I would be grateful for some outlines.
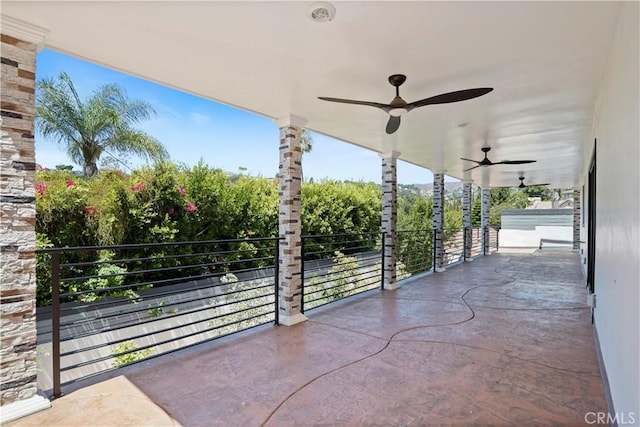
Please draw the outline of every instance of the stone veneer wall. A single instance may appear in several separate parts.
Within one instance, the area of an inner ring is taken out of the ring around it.
[[[465,240],[464,239],[465,245],[464,249],[465,253],[465,257],[467,260],[471,258],[472,254],[472,223],[471,219],[472,203],[472,182],[463,182],[463,204],[462,208],[463,212],[463,225]]]
[[[396,232],[397,222],[397,153],[391,153],[391,155],[382,155],[382,213],[381,226],[382,230],[385,234],[383,268],[383,275],[384,281],[383,285],[385,289],[394,289],[396,281],[396,250],[397,236]]]
[[[300,140],[301,128],[291,125],[280,127],[279,167],[279,237],[284,239],[280,241],[279,258],[280,266],[279,270],[280,316],[282,324],[289,324],[289,319],[300,316],[302,284],[301,279],[301,247],[302,243],[301,236],[302,229],[301,218],[301,198],[302,152]]]
[[[444,268],[445,260],[443,236],[444,220],[444,173],[433,173],[433,200],[432,219],[434,230],[434,241],[435,263],[436,271]]]
[[[36,45],[1,34],[1,77],[0,108],[1,112],[0,157],[0,201],[1,205],[0,228],[0,325],[1,329],[0,346],[0,404],[5,405],[12,402],[31,398],[36,392],[36,338],[35,305],[36,286],[35,277],[35,199],[34,194],[35,164],[34,141],[35,86],[35,63]]]
[[[483,254],[488,255],[490,254],[490,235],[489,231],[490,223],[490,188],[482,188],[481,197],[481,216],[482,238],[482,242]]]
[[[573,198],[574,207],[573,208],[573,249],[575,250],[580,249],[580,242],[581,220],[581,193],[579,189],[574,189]]]

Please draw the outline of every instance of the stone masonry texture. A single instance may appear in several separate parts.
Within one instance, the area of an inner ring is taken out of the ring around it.
[[[581,209],[581,193],[579,189],[574,189],[573,198],[573,246],[574,250],[580,249],[580,245]]]
[[[472,202],[472,182],[463,182],[463,201],[462,199],[463,207],[462,205],[463,212],[463,226],[465,238],[465,245],[464,249],[465,253],[465,258],[470,260],[472,253],[471,255],[472,245],[472,222],[471,218]]]
[[[382,213],[381,226],[382,230],[385,234],[384,248],[383,273],[384,283],[385,287],[392,285],[396,282],[396,248],[397,236],[396,232],[397,220],[397,159],[396,155],[392,153],[391,155],[382,157]]]
[[[432,221],[434,229],[434,233],[435,265],[438,269],[444,267],[445,263],[444,243],[443,240],[444,236],[443,232],[444,226],[444,173],[433,173],[433,198]]]
[[[482,242],[483,254],[490,254],[490,235],[489,231],[490,223],[490,201],[491,195],[490,188],[482,188],[481,197],[481,216],[482,238]]]
[[[0,147],[0,278],[0,404],[5,405],[14,401],[31,398],[36,392],[36,347],[35,299],[36,291],[35,260],[35,163],[34,140],[35,86],[35,63],[36,45],[2,34],[1,38]]]
[[[279,306],[280,314],[291,317],[296,314],[300,313],[302,289],[301,274],[301,253],[302,245],[301,234],[302,230],[301,217],[301,201],[302,151],[300,141],[301,129],[294,126],[285,126],[280,129],[279,165],[279,235],[281,239],[279,249],[279,287],[280,299]]]

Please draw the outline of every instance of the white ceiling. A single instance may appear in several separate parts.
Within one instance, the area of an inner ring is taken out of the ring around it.
[[[530,165],[501,165],[473,170],[471,177],[476,183],[493,186],[516,185],[519,173],[524,172],[528,183],[548,182],[558,187],[577,186],[582,170],[583,146],[591,136],[591,122],[605,70],[620,4],[616,2],[334,2],[337,17],[330,23],[315,23],[306,16],[310,2],[160,2],[128,1],[39,2],[2,0],[2,13],[49,29],[47,47],[208,98],[274,118],[292,114],[308,119],[307,128],[378,152],[399,151],[403,160],[463,179],[463,169],[474,166],[458,157],[482,158],[481,146],[492,146],[491,160],[537,159]],[[395,94],[386,77],[397,72],[409,76],[400,93],[409,102],[450,91],[475,87],[495,87],[494,91],[483,97],[460,103],[422,107],[404,115],[399,131],[392,135],[385,134],[386,113],[370,107],[319,101],[317,95],[389,103]]]

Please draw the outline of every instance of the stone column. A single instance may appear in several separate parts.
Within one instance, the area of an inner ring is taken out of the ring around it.
[[[397,236],[396,232],[397,220],[397,159],[400,153],[395,151],[381,154],[382,162],[382,211],[381,226],[382,230],[385,234],[385,238],[383,244],[384,248],[383,271],[383,288],[390,290],[396,289],[399,287],[396,281],[397,243]]]
[[[302,248],[301,197],[302,153],[300,138],[302,129],[307,122],[303,119],[292,115],[279,118],[276,122],[280,130],[279,161],[279,235],[281,239],[279,248],[279,316],[280,324],[289,326],[308,320],[301,312],[302,284],[301,270],[302,264]]]
[[[435,255],[434,266],[435,272],[440,272],[445,271],[445,267],[444,238],[444,173],[440,172],[433,174],[433,193],[432,220],[434,231],[434,257]]]
[[[36,296],[35,252],[35,170],[34,122],[35,106],[35,66],[36,52],[44,40],[47,31],[2,15],[1,53],[0,162],[1,173],[0,200],[2,213],[0,217],[0,319],[0,402],[2,406],[0,424],[50,406],[49,401],[37,393],[36,328],[35,310]]]
[[[481,217],[482,239],[482,248],[483,255],[490,255],[490,235],[489,231],[490,223],[490,188],[482,188],[481,197]]]
[[[469,262],[473,260],[471,258],[472,254],[472,222],[471,218],[472,202],[472,181],[463,181],[463,198],[462,202],[463,218],[464,245],[465,260]]]
[[[581,193],[579,189],[574,189],[573,198],[573,250],[579,250],[580,248],[581,210]]]

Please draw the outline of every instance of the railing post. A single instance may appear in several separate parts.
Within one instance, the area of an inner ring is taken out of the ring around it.
[[[304,254],[305,250],[304,245],[304,240],[305,242],[304,236],[301,236],[301,256],[300,260],[301,268],[300,274],[301,278],[300,297],[300,312],[304,315],[304,299],[305,273],[304,275],[305,267],[305,261]]]
[[[483,256],[486,256],[487,254],[487,248],[489,245],[489,231],[487,226],[483,227],[483,236],[482,240]]]
[[[385,253],[385,249],[386,233],[384,230],[381,235],[382,238],[381,243],[381,290],[384,290],[384,273]]]
[[[436,245],[437,233],[435,227],[432,231],[432,269],[435,274],[436,270],[436,249],[437,243]]]
[[[53,393],[54,399],[62,395],[61,389],[60,352],[60,260],[58,252],[53,252],[51,260],[52,262],[52,322],[52,365]]]
[[[277,325],[279,324],[279,261],[280,263],[279,256],[279,251],[280,239],[276,237],[275,243],[274,272],[274,276],[275,294],[274,292],[275,299],[275,303],[274,324]]]
[[[498,228],[496,228],[496,252],[500,251],[499,250],[499,233],[500,229]]]
[[[467,248],[467,229],[465,226],[463,229],[463,262],[466,262]]]

